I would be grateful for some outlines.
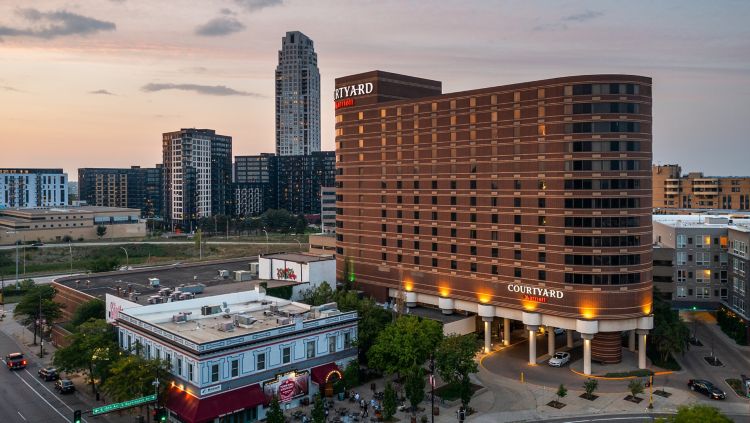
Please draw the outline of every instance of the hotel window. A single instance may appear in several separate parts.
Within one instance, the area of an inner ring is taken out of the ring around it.
[[[470,265],[470,268],[471,272],[477,272],[477,264],[476,262],[472,262]]]
[[[687,253],[685,252],[677,252],[676,259],[677,265],[685,265],[687,262]]]
[[[686,287],[682,286],[678,286],[676,290],[676,295],[678,298],[682,298],[686,297]]]
[[[457,252],[457,245],[455,244],[451,244],[451,252],[452,254],[456,254]]]
[[[457,229],[455,228],[451,228],[450,232],[450,236],[453,238],[457,237]]]
[[[470,246],[470,254],[476,256],[477,254],[477,247],[475,246]]]
[[[494,258],[498,258],[499,256],[499,249],[497,248],[492,248],[491,251],[491,256]]]
[[[518,278],[522,277],[522,272],[521,268],[516,267],[515,269],[514,267],[514,277]]]
[[[541,280],[546,280],[546,271],[542,270],[541,270],[539,271],[538,272],[538,279]]]
[[[687,239],[686,235],[677,235],[676,244],[678,249],[679,248],[685,248],[686,246],[686,239]]]
[[[450,204],[453,205],[457,205],[457,198],[454,196],[452,196],[450,200]]]
[[[457,221],[457,213],[455,212],[451,212],[450,216],[450,220],[453,222]]]
[[[473,196],[471,197],[470,198],[470,206],[476,206],[477,204],[477,197]]]
[[[217,364],[213,364],[211,367],[211,382],[218,382],[219,380],[219,365]]]
[[[457,261],[453,260],[451,260],[450,265],[451,269],[453,270],[457,270]]]
[[[514,250],[514,260],[521,260],[522,258],[522,254],[521,250]]]
[[[514,242],[518,243],[522,242],[522,237],[521,233],[515,232],[514,235]]]
[[[514,180],[514,189],[519,190],[521,189],[521,181],[519,180]]]
[[[477,239],[477,230],[473,229],[471,229],[469,234],[471,239]]]
[[[697,270],[696,273],[696,283],[710,283],[711,279],[711,270],[705,269],[701,270]]]
[[[539,234],[538,237],[538,244],[546,244],[546,235],[544,234]]]
[[[307,341],[306,348],[307,348],[307,352],[306,357],[309,358],[315,358],[315,341]]]
[[[514,215],[514,224],[516,225],[520,225],[522,221],[521,215]]]
[[[494,275],[498,275],[498,266],[496,265],[492,265],[491,270],[492,274]]]
[[[499,235],[498,231],[491,231],[491,240],[494,241],[498,241],[499,239]]]
[[[710,253],[708,252],[697,252],[696,255],[696,265],[701,266],[708,266],[710,263]],[[717,262],[718,260],[718,255],[717,257]]]
[[[437,236],[438,234],[438,229],[437,227],[433,227],[432,226],[431,231],[432,236]]]
[[[683,283],[687,282],[687,271],[685,270],[677,270],[677,282],[679,283]]]
[[[521,207],[521,198],[517,198],[517,197],[512,200],[514,200],[514,204],[513,206],[517,208]]]
[[[710,289],[707,287],[699,287],[697,288],[696,289],[696,298],[701,299],[706,299],[711,297],[710,294]]]
[[[437,220],[438,218],[438,213],[434,211],[432,212],[431,213],[431,220]]]
[[[499,221],[499,216],[497,214],[493,214],[491,217],[491,221],[493,224],[497,224]]]
[[[329,354],[332,353],[334,353],[336,350],[336,336],[330,336],[328,339],[328,350]]]
[[[436,196],[432,196],[431,200],[432,204],[433,205],[437,205],[438,203],[438,197]]]
[[[438,267],[438,259],[436,258],[432,258],[432,267]]]
[[[538,226],[546,226],[547,220],[546,221],[546,216],[538,216]]]
[[[286,347],[282,348],[282,364],[287,364],[291,362],[291,347]]]
[[[231,361],[231,377],[238,377],[239,375],[239,360],[236,359]],[[192,364],[190,368],[190,369],[192,373]]]
[[[546,252],[539,252],[538,255],[538,261],[544,263],[542,262],[546,262]]]
[[[538,207],[541,208],[545,208],[546,206],[546,199],[544,198],[539,198],[538,201]]]
[[[431,181],[431,189],[435,190],[438,189],[438,184],[436,180],[432,180],[434,181]],[[415,187],[416,189],[416,186]]]

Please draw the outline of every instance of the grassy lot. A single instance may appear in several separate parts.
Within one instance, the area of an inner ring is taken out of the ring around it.
[[[171,263],[176,261],[191,262],[200,260],[199,249],[192,242],[182,245],[154,243],[145,244],[130,244],[119,246],[98,246],[82,247],[72,243],[72,267],[74,271],[102,270],[127,264],[124,248],[128,251],[128,264],[133,265]],[[71,255],[68,248],[44,248],[26,247],[25,252],[25,275],[29,275],[70,271]],[[211,260],[251,256],[266,252],[267,246],[269,252],[288,251],[299,251],[299,246],[295,244],[289,245],[203,245],[203,260]],[[15,250],[5,250],[0,252],[0,274],[6,279],[15,278]],[[23,275],[24,259],[22,252],[20,260],[19,271]],[[304,240],[301,248],[306,249]]]

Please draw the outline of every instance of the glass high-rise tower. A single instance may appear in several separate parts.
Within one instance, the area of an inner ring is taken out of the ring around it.
[[[320,144],[320,76],[317,64],[317,55],[314,50],[313,41],[300,31],[287,32],[282,39],[282,48],[278,53],[279,59],[275,74],[276,80],[276,153],[281,156],[292,155],[307,155],[321,149]]]

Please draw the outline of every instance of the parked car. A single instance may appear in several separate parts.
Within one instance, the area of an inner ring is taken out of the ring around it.
[[[57,390],[60,394],[71,393],[75,391],[75,387],[72,381],[68,379],[60,379],[56,381],[55,386],[55,390]]]
[[[570,361],[570,353],[566,352],[557,352],[549,359],[548,364],[553,367],[561,367],[566,364]]]
[[[7,368],[11,370],[18,369],[22,369],[26,367],[27,363],[26,359],[25,359],[23,354],[17,352],[6,355],[6,361]]]
[[[46,381],[55,381],[59,379],[59,375],[56,368],[52,367],[46,367],[38,370],[38,374],[40,378]]]
[[[696,391],[702,393],[712,399],[726,399],[726,393],[722,390],[713,385],[714,384],[706,380],[690,379],[688,385],[691,390]]]
[[[32,245],[32,247],[40,247],[44,246],[44,243],[40,242],[34,242]]]

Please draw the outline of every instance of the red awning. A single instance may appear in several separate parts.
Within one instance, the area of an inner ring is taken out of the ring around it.
[[[212,396],[199,399],[175,387],[171,387],[167,394],[166,408],[178,415],[180,419],[186,423],[202,423],[209,422],[218,417],[248,408],[252,408],[265,403],[265,397],[259,384],[254,384],[249,386]]]
[[[322,385],[328,382],[338,380],[334,377],[337,376],[339,380],[343,378],[343,377],[338,367],[335,363],[328,363],[311,369],[311,377],[313,381],[319,385]]]

